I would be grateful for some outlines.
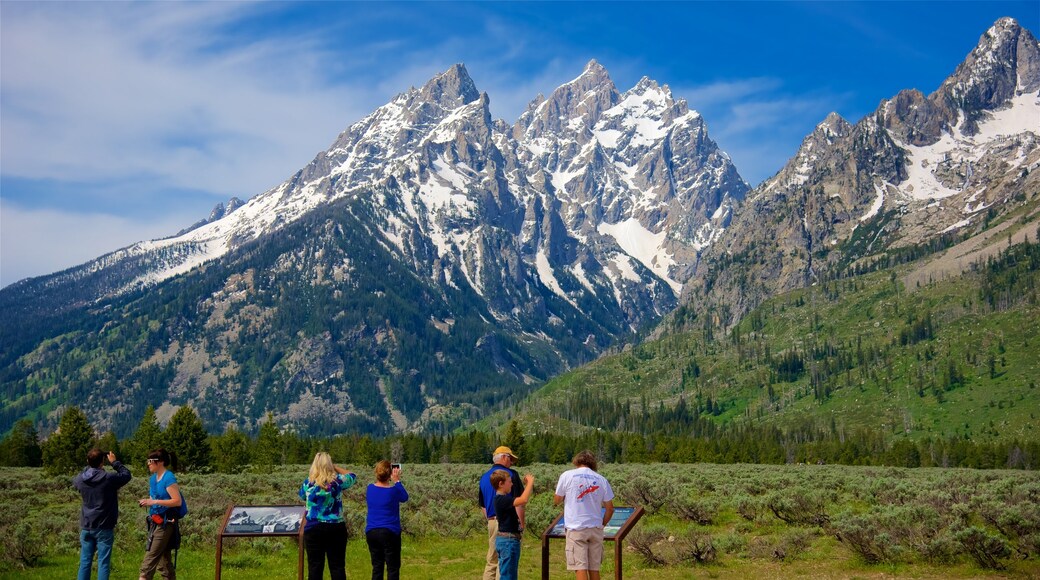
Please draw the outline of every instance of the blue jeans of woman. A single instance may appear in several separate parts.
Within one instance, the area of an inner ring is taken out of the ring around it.
[[[498,536],[496,539],[496,550],[498,554],[499,564],[499,574],[500,580],[518,580],[518,566],[520,557],[521,543],[520,538]]]
[[[95,530],[81,529],[81,554],[78,580],[90,580],[93,559],[96,551],[98,563],[98,580],[108,580],[110,573],[110,561],[114,538],[114,529],[99,529]]]

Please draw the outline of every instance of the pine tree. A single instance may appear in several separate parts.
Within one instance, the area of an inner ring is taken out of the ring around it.
[[[142,465],[151,451],[164,445],[163,432],[158,422],[154,407],[149,405],[146,409],[137,429],[126,445],[127,463],[133,465]]]
[[[59,423],[58,430],[47,439],[42,448],[42,457],[45,470],[48,474],[55,475],[75,472],[86,464],[86,455],[95,443],[95,434],[85,414],[77,407],[73,406],[66,410]]]
[[[42,452],[37,431],[31,420],[23,419],[15,423],[10,434],[0,444],[0,465],[16,467],[39,467],[42,463]]]
[[[176,454],[179,463],[185,471],[196,471],[210,467],[210,447],[207,433],[199,417],[190,406],[185,405],[179,408],[170,421],[165,432],[165,437],[168,448]]]
[[[213,463],[215,470],[224,473],[237,473],[250,462],[249,446],[250,442],[247,436],[233,427],[229,427],[223,435],[213,437],[211,441],[212,453],[214,458]]]
[[[266,417],[265,422],[261,425],[252,456],[254,464],[261,466],[267,467],[283,464],[282,451],[281,436],[277,426],[275,424],[273,414],[269,412]]]
[[[97,447],[103,451],[108,452],[114,452],[117,456],[121,458],[121,452],[120,445],[114,431],[107,431],[97,442]]]
[[[503,445],[509,447],[518,458],[518,465],[526,459],[524,450],[525,438],[523,431],[518,422],[514,419],[507,424],[503,435]]]

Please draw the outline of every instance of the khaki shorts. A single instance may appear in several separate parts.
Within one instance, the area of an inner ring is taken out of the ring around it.
[[[577,570],[600,571],[603,554],[604,533],[602,528],[585,528],[576,530],[566,530],[566,551],[567,569],[573,571]]]

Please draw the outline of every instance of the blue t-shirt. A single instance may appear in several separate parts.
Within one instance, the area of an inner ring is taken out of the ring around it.
[[[402,483],[398,482],[393,487],[383,487],[372,484],[368,484],[366,496],[367,506],[366,533],[372,529],[383,528],[390,530],[397,534],[401,534],[400,511],[400,504],[406,502],[409,497]]]
[[[149,477],[149,494],[151,499],[164,500],[168,500],[172,498],[168,491],[168,487],[177,483],[176,477],[172,471],[166,470],[160,479],[156,474]],[[151,505],[149,511],[150,514],[163,515],[170,507],[159,505]]]
[[[513,498],[520,497],[524,491],[524,485],[516,471],[499,464],[493,464],[489,470],[483,474],[479,481],[478,504],[486,510],[487,518],[496,517],[495,503],[496,490],[491,484],[490,477],[493,472],[500,469],[508,471],[513,482],[512,493]]]

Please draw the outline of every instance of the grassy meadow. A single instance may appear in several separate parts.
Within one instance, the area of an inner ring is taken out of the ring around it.
[[[600,468],[614,486],[616,505],[642,505],[648,512],[624,542],[624,578],[640,579],[787,577],[832,578],[1024,578],[1040,576],[1040,473],[1024,471],[987,471],[952,469],[910,469],[816,465],[618,464]],[[485,528],[476,504],[476,480],[487,467],[482,465],[406,465],[403,479],[412,499],[401,508],[404,531],[402,574],[407,578],[479,578],[486,548]],[[73,578],[78,564],[79,498],[68,476],[47,477],[38,469],[0,468],[0,578]],[[307,466],[286,466],[263,473],[179,475],[191,512],[183,524],[184,544],[179,555],[179,579],[213,578],[218,528],[227,505],[293,504]],[[295,540],[285,538],[225,540],[222,578],[295,578],[297,557]],[[136,579],[145,539],[143,513],[134,500],[147,494],[142,469],[135,469],[135,478],[121,493],[121,519],[116,532],[113,579]],[[519,470],[534,473],[536,492],[529,509],[520,569],[522,578],[540,578],[540,535],[560,511],[551,505],[552,491],[564,465],[536,464]],[[360,482],[344,494],[350,539],[347,550],[348,578],[368,577],[370,570],[364,538],[364,486],[372,481],[371,468],[355,466]],[[562,539],[551,541],[551,578],[566,578]],[[603,578],[613,578],[612,544],[607,544]]]

